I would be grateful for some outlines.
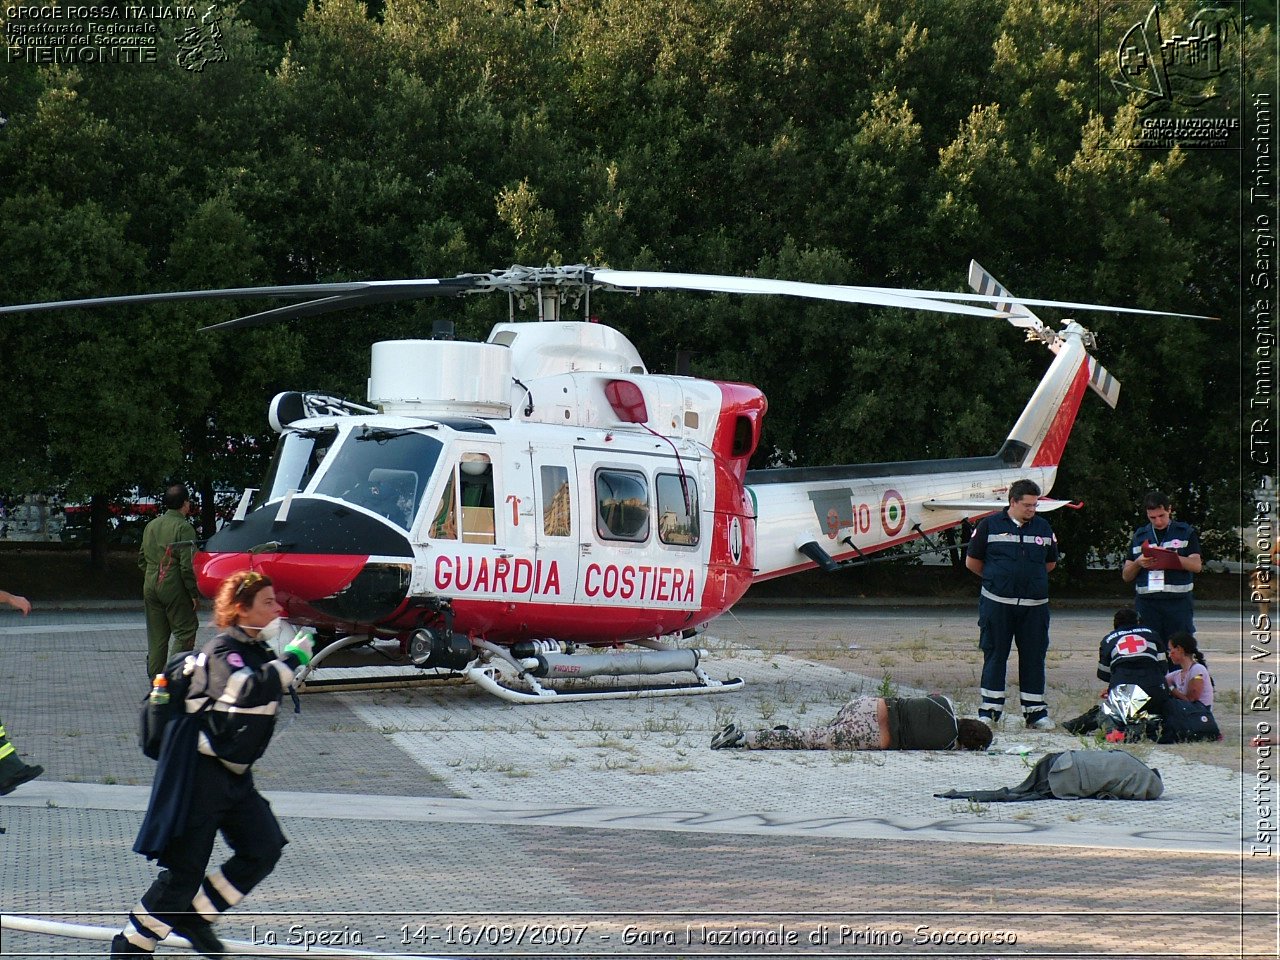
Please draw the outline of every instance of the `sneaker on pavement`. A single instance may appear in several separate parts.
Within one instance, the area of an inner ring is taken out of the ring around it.
[[[713,736],[710,745],[712,749],[721,749],[741,746],[745,739],[745,734],[736,723],[729,723]]]
[[[136,955],[142,955],[151,956],[153,952],[142,949],[133,944],[122,934],[119,933],[114,936],[108,957],[113,958]]]
[[[998,719],[987,715],[979,715],[978,719],[990,729],[994,731],[998,723]]]
[[[1054,721],[1046,715],[1034,721],[1027,721],[1027,728],[1042,731],[1050,731],[1056,729],[1056,725]]]
[[[226,947],[213,931],[211,924],[201,919],[191,916],[187,916],[173,922],[172,926],[174,932],[188,940],[196,951],[207,957],[220,958],[226,954]]]
[[[0,796],[7,795],[19,786],[36,778],[43,774],[44,768],[39,765],[25,765],[7,780],[0,782]]]

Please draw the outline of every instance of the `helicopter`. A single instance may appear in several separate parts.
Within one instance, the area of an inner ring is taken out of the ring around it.
[[[1049,493],[1081,400],[1090,389],[1114,409],[1121,385],[1093,356],[1094,335],[1072,319],[1056,331],[1031,312],[1032,306],[1176,316],[1167,312],[1015,297],[975,261],[968,270],[972,294],[575,266],[523,267],[440,279],[373,281],[161,293],[3,307],[0,313],[219,298],[288,298],[302,301],[210,326],[208,330],[242,327],[409,299],[506,292],[509,312],[482,343],[456,341],[443,329],[432,339],[374,342],[365,404],[319,393],[285,392],[271,399],[267,417],[279,440],[262,486],[244,490],[233,517],[195,553],[200,590],[210,597],[226,576],[249,567],[269,574],[292,625],[314,627],[326,642],[298,677],[299,684],[341,649],[389,641],[418,668],[465,679],[514,704],[723,693],[742,688],[741,678],[713,679],[704,668],[705,651],[685,645],[737,602],[754,583],[814,568],[832,570],[959,527],[1005,507],[1010,484],[1026,477]],[[754,385],[651,373],[627,336],[590,318],[591,293],[658,289],[802,297],[1005,319],[1055,355],[1023,411],[995,454],[970,458],[751,470],[769,403]],[[535,305],[537,322],[516,322],[517,306]],[[1038,511],[1080,505],[1043,496]],[[675,683],[645,679],[667,674],[693,675]]]

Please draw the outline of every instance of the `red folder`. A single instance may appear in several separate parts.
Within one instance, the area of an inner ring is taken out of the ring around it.
[[[1149,543],[1144,541],[1142,548],[1143,556],[1156,559],[1155,566],[1147,569],[1172,570],[1181,570],[1182,568],[1179,555],[1173,550],[1160,547],[1152,547]]]

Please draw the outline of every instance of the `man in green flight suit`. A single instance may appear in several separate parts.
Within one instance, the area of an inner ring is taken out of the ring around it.
[[[192,650],[198,627],[199,596],[193,566],[197,534],[188,518],[193,508],[186,487],[180,483],[167,488],[163,500],[166,512],[150,521],[144,529],[138,562],[144,573],[144,600],[148,638],[148,680],[163,670],[168,659],[179,652]],[[170,646],[170,634],[175,638]]]

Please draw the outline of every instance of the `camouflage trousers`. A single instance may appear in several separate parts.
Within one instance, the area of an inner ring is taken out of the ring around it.
[[[805,729],[786,728],[754,731],[747,734],[743,746],[749,749],[776,749],[809,750],[820,749],[881,750],[881,730],[877,715],[878,697],[860,697],[846,703],[829,725]]]

